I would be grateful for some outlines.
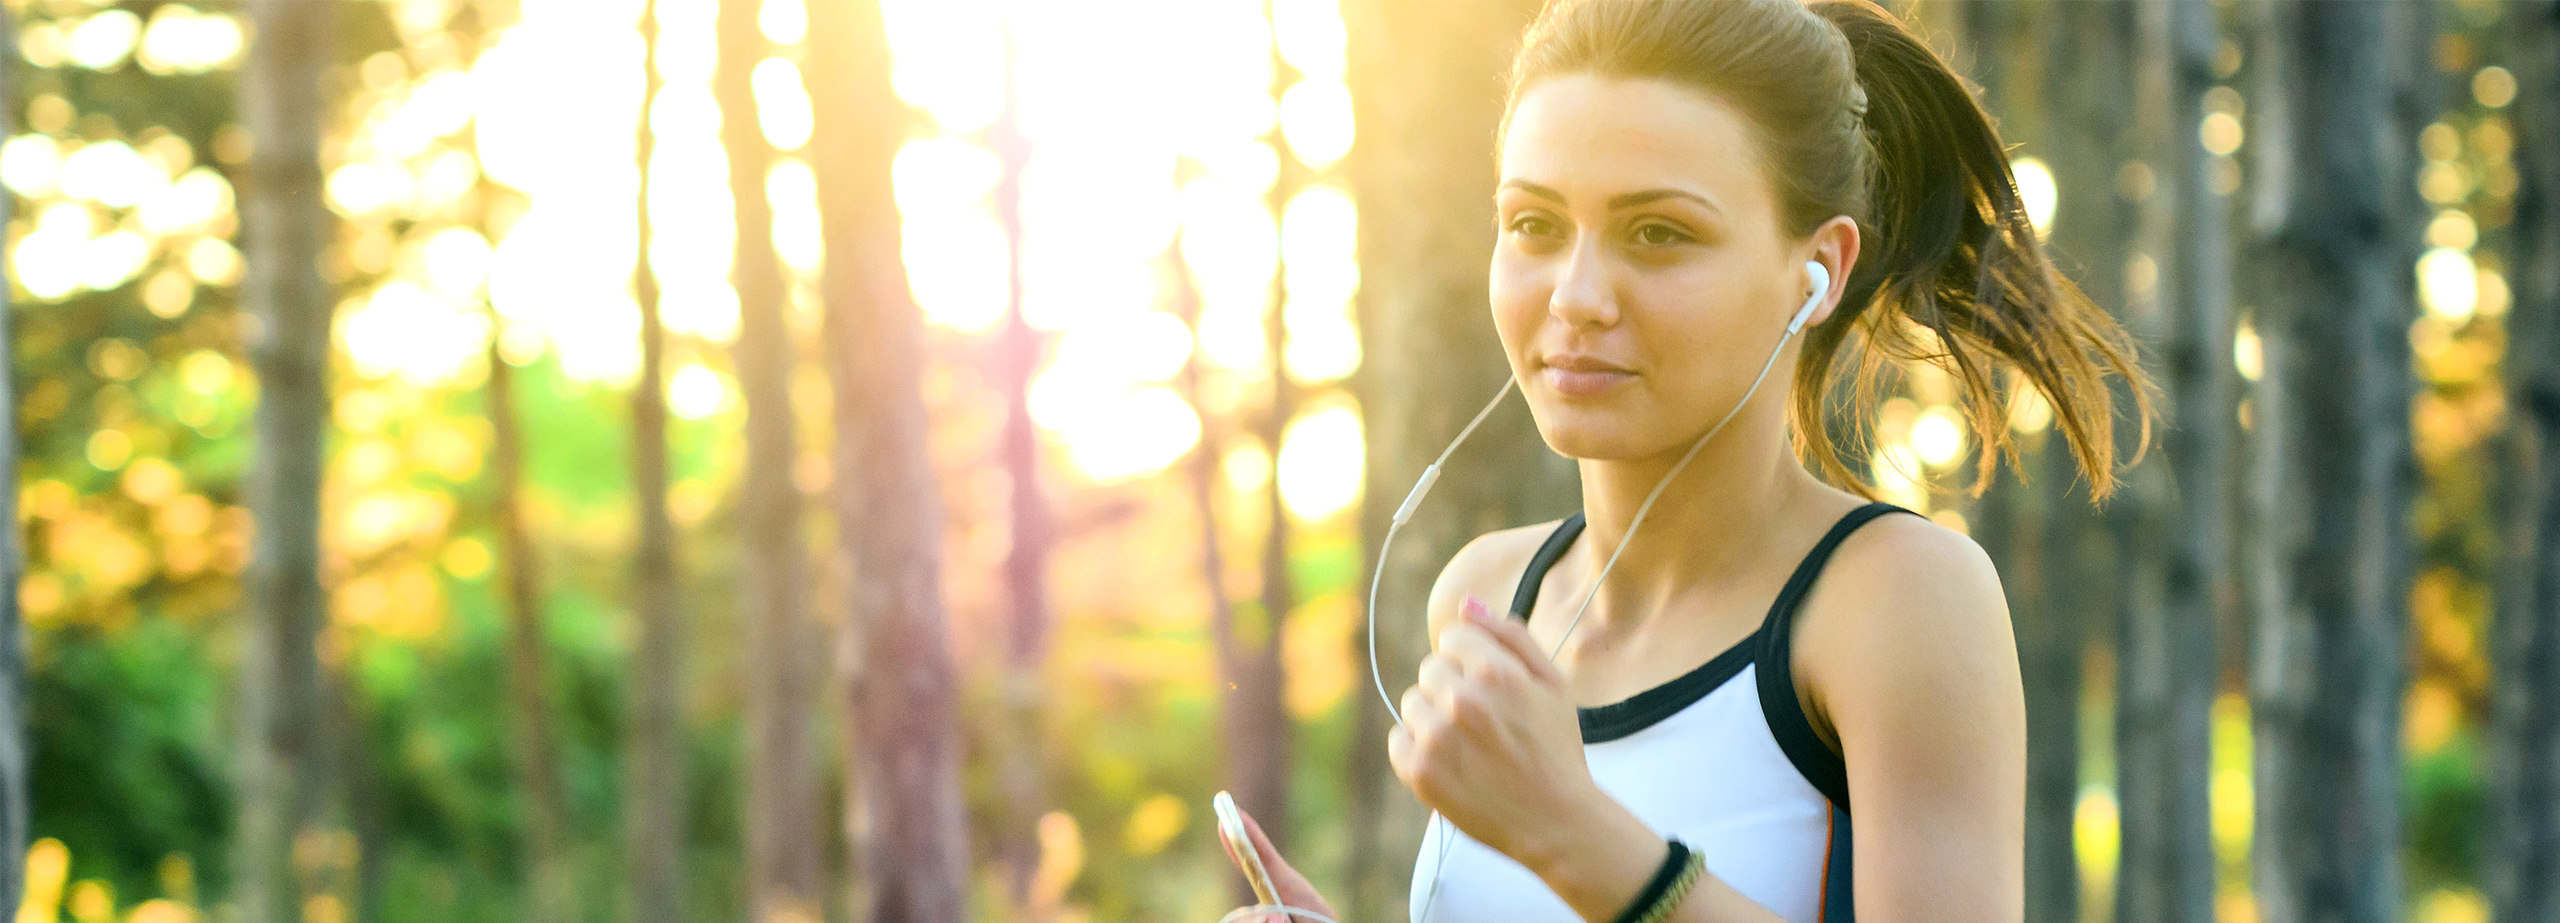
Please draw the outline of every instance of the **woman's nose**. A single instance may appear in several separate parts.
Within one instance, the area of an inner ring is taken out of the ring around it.
[[[1614,286],[1608,261],[1592,234],[1577,234],[1572,248],[1556,266],[1554,284],[1551,290],[1549,314],[1573,326],[1607,326],[1616,322],[1617,312],[1614,297]]]

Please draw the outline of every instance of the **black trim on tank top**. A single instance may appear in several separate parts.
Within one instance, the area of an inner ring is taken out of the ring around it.
[[[1751,663],[1755,637],[1746,637],[1701,665],[1680,676],[1615,703],[1577,709],[1584,744],[1599,743],[1630,736],[1681,711],[1730,681]]]
[[[1756,679],[1763,715],[1777,744],[1801,775],[1841,812],[1835,822],[1846,822],[1850,802],[1843,757],[1825,744],[1813,729],[1792,683],[1790,656],[1793,615],[1835,548],[1851,533],[1869,521],[1891,512],[1918,513],[1894,504],[1873,501],[1844,515],[1795,569],[1757,634]]]
[[[1830,834],[1825,857],[1818,923],[1854,923],[1853,872],[1853,828],[1847,811],[1835,804],[1830,810],[1829,821]]]
[[[1751,641],[1748,637],[1703,664],[1674,679],[1619,701],[1599,706],[1577,707],[1577,717],[1583,742],[1589,745],[1624,738],[1671,716],[1726,683],[1750,662]],[[1576,512],[1562,521],[1541,546],[1525,569],[1511,605],[1511,617],[1527,623],[1547,574],[1584,529],[1584,513]]]
[[[1535,603],[1546,574],[1567,550],[1583,529],[1585,522],[1584,513],[1577,511],[1564,519],[1550,534],[1535,554],[1525,570],[1510,606],[1510,617],[1526,622]]]
[[[1611,704],[1577,708],[1577,717],[1583,742],[1591,745],[1630,736],[1682,710],[1732,679],[1751,661],[1752,640],[1747,637],[1706,662],[1676,678]],[[1527,623],[1546,575],[1581,533],[1585,522],[1584,513],[1576,512],[1561,522],[1540,547],[1524,571],[1511,606],[1511,617]]]

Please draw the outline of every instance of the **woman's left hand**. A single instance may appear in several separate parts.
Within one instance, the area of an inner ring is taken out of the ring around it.
[[[1583,749],[1578,714],[1562,674],[1521,623],[1493,615],[1478,599],[1468,596],[1459,617],[1442,628],[1435,651],[1422,661],[1417,683],[1400,700],[1403,722],[1389,732],[1389,756],[1396,774],[1424,804],[1438,811],[1471,837],[1535,869],[1544,855],[1564,847],[1570,818],[1591,816],[1592,799],[1607,799],[1590,776]]]

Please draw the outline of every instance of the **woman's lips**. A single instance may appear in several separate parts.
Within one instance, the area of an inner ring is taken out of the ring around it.
[[[1634,372],[1596,367],[1568,368],[1549,364],[1540,371],[1548,386],[1559,394],[1570,397],[1591,397],[1601,395],[1635,377]]]

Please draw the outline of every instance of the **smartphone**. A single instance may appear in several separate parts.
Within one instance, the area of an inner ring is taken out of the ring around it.
[[[1281,903],[1267,869],[1229,792],[1221,790],[1213,796],[1213,808],[1217,818],[1219,833],[1233,855],[1260,903],[1267,904]]]

